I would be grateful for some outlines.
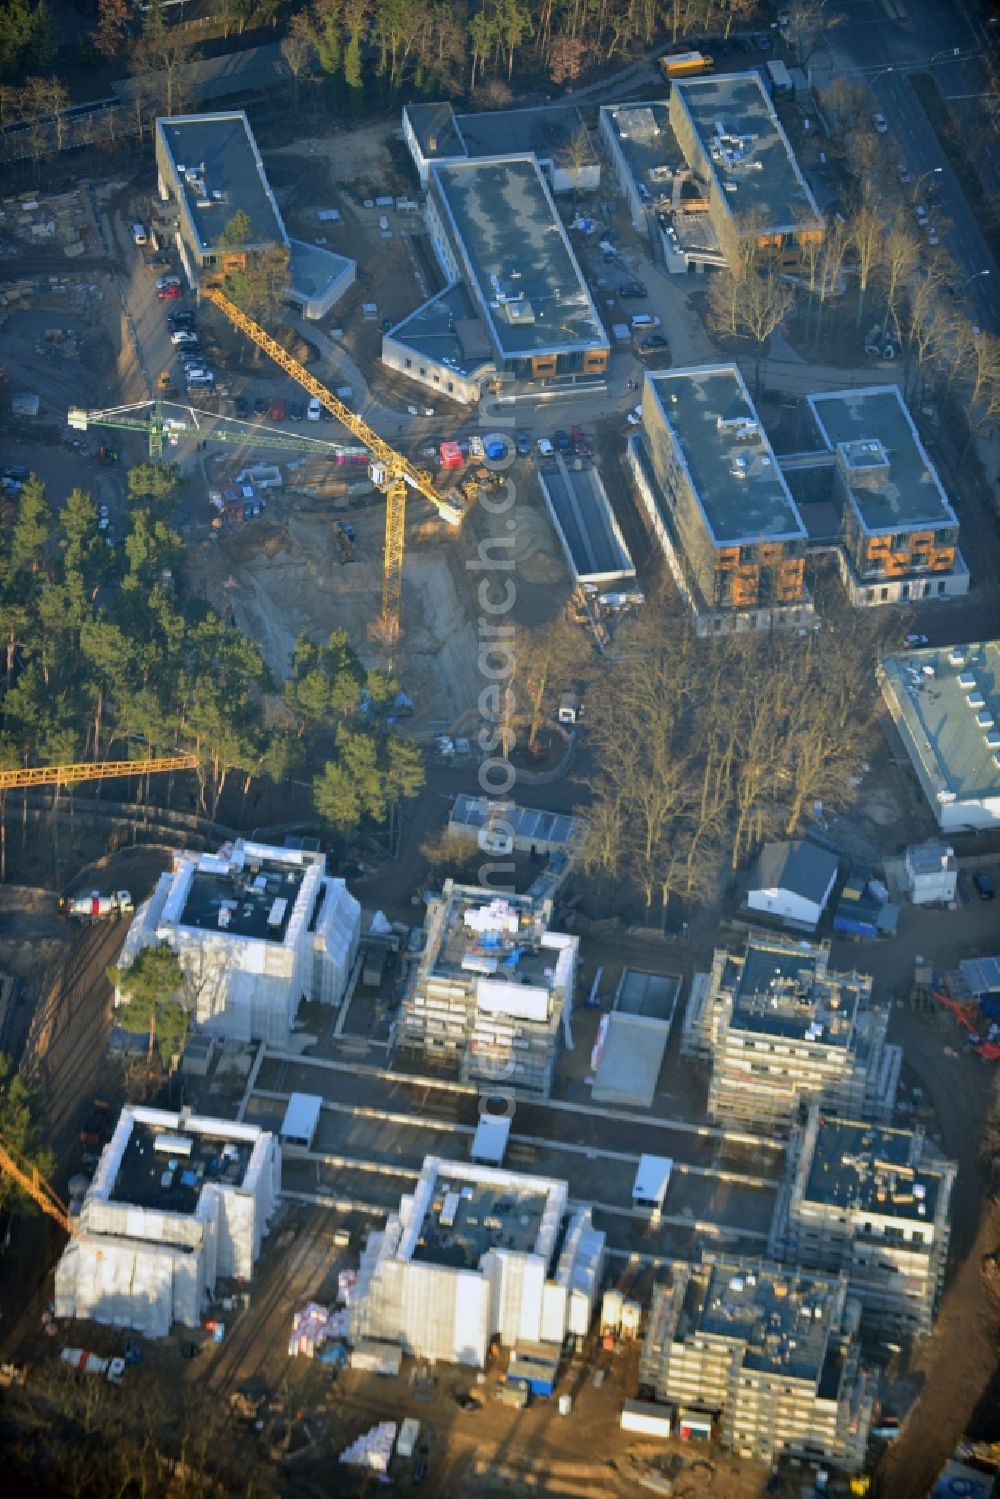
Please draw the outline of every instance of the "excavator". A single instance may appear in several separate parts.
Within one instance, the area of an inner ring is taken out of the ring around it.
[[[940,990],[933,990],[934,998],[946,1007],[968,1034],[967,1041],[971,1048],[986,1062],[994,1062],[1000,1059],[1000,1046],[991,1041],[985,1041],[980,1037],[974,1018],[978,1013],[978,1008],[974,1002],[960,1003]]]
[[[387,659],[391,660],[399,635],[407,496],[411,489],[423,496],[450,526],[460,527],[467,509],[466,497],[439,495],[428,473],[420,470],[394,449],[233,302],[219,285],[209,282],[200,288],[201,298],[218,308],[236,327],[325,408],[371,455],[369,474],[374,485],[386,495],[387,504],[383,570],[382,605],[378,635]]]

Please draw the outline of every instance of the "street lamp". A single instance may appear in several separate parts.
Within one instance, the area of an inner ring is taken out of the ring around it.
[[[914,198],[916,199],[922,183],[932,176],[942,174],[943,170],[943,166],[936,166],[918,177],[917,181],[914,187]]]
[[[985,268],[970,275],[962,284],[959,289],[959,296],[963,293],[969,284],[976,279],[989,276],[991,272],[989,268]]]

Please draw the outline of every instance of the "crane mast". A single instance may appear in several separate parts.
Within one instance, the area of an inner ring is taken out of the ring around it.
[[[407,493],[410,488],[423,495],[449,525],[460,526],[465,514],[461,506],[438,494],[428,476],[400,454],[269,335],[233,303],[218,286],[203,285],[200,296],[220,309],[232,323],[338,420],[371,454],[370,474],[374,484],[385,493],[387,502],[380,629],[384,649],[391,654],[399,633]]]

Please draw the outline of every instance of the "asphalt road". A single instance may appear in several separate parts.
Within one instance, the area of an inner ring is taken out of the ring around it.
[[[981,28],[970,19],[961,0],[893,0],[878,4],[871,0],[847,0],[836,7],[847,18],[844,25],[829,31],[812,65],[817,85],[822,89],[836,72],[868,85],[888,124],[890,141],[898,147],[898,159],[907,163],[923,198],[932,176],[937,184],[932,214],[938,225],[942,245],[950,250],[969,280],[966,295],[980,325],[996,332],[1000,327],[1000,272],[988,249],[976,220],[907,76],[913,72],[930,72],[946,96],[976,95],[987,88]],[[997,162],[978,157],[977,165],[984,174],[984,185],[997,190]],[[989,277],[977,274],[989,269]]]

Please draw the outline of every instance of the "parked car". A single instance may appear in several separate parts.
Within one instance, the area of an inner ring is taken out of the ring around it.
[[[876,112],[873,117],[873,122],[877,133],[882,134],[888,133],[888,126],[886,118],[882,112]]]
[[[623,299],[639,299],[644,298],[649,294],[644,284],[637,280],[624,282],[619,288],[619,296]]]
[[[172,300],[182,298],[184,294],[183,289],[180,285],[176,284],[157,289],[157,296],[159,300]]]
[[[157,290],[161,290],[168,286],[174,285],[181,286],[181,279],[175,274],[169,274],[157,278],[155,283]]]
[[[287,416],[290,421],[299,422],[303,420],[306,414],[305,403],[300,400],[297,399],[287,402]]]
[[[271,420],[275,422],[280,422],[284,420],[285,416],[285,402],[283,398],[279,397],[273,397],[270,402],[269,407],[269,415]]]
[[[928,241],[931,246],[937,246],[939,243],[939,237],[936,229],[932,224],[928,228]]]
[[[922,227],[927,227],[929,221],[927,209],[922,205],[915,206],[915,214],[918,224]]]
[[[253,412],[257,417],[261,417],[268,413],[268,401],[262,397],[257,397],[253,403]]]
[[[741,52],[745,54],[751,54],[754,49],[754,44],[750,37],[743,35],[736,38],[736,44]]]
[[[312,397],[309,402],[306,415],[309,421],[320,421],[323,409],[321,402],[317,397]]]
[[[640,353],[647,353],[664,351],[669,347],[667,338],[663,335],[659,333],[652,333],[641,340],[638,346]]]
[[[168,270],[172,264],[169,257],[161,254],[147,258],[144,262],[145,268],[149,270]]]
[[[526,456],[530,455],[532,446],[530,435],[522,430],[515,433],[515,445],[518,455],[522,456]]]
[[[320,413],[321,420],[325,422],[332,423],[335,419],[333,413],[323,406]]]
[[[7,465],[2,470],[2,475],[3,479],[20,483],[24,483],[30,476],[30,472],[29,468],[23,465]]]
[[[911,173],[905,162],[900,161],[898,165],[898,173],[901,185],[908,185],[912,179]]]
[[[140,247],[145,245],[148,241],[148,237],[144,226],[140,223],[136,222],[131,225],[131,234],[135,245]]]
[[[208,367],[193,365],[185,371],[187,385],[206,386],[214,383],[214,374]]]
[[[241,396],[234,399],[234,414],[237,420],[244,420],[248,419],[251,409],[247,400]]]
[[[767,33],[763,32],[759,32],[755,34],[754,39],[757,49],[764,52],[771,50],[771,40]]]
[[[993,882],[989,875],[982,871],[974,873],[972,883],[980,899],[985,900],[993,900],[995,892]]]
[[[555,450],[552,441],[546,437],[540,437],[537,441],[537,446],[538,454],[543,457],[548,457],[553,456]]]
[[[553,435],[553,441],[557,450],[563,454],[567,454],[571,452],[572,445],[569,436],[565,430],[557,428]]]
[[[905,636],[904,645],[908,648],[926,647],[929,643],[929,638],[926,634],[920,633],[910,633]]]
[[[630,410],[627,414],[627,421],[629,425],[636,426],[641,423],[642,415],[642,410],[641,403]]]
[[[197,334],[191,329],[186,327],[176,329],[171,332],[170,337],[172,344],[176,347],[197,343],[198,339]]]

